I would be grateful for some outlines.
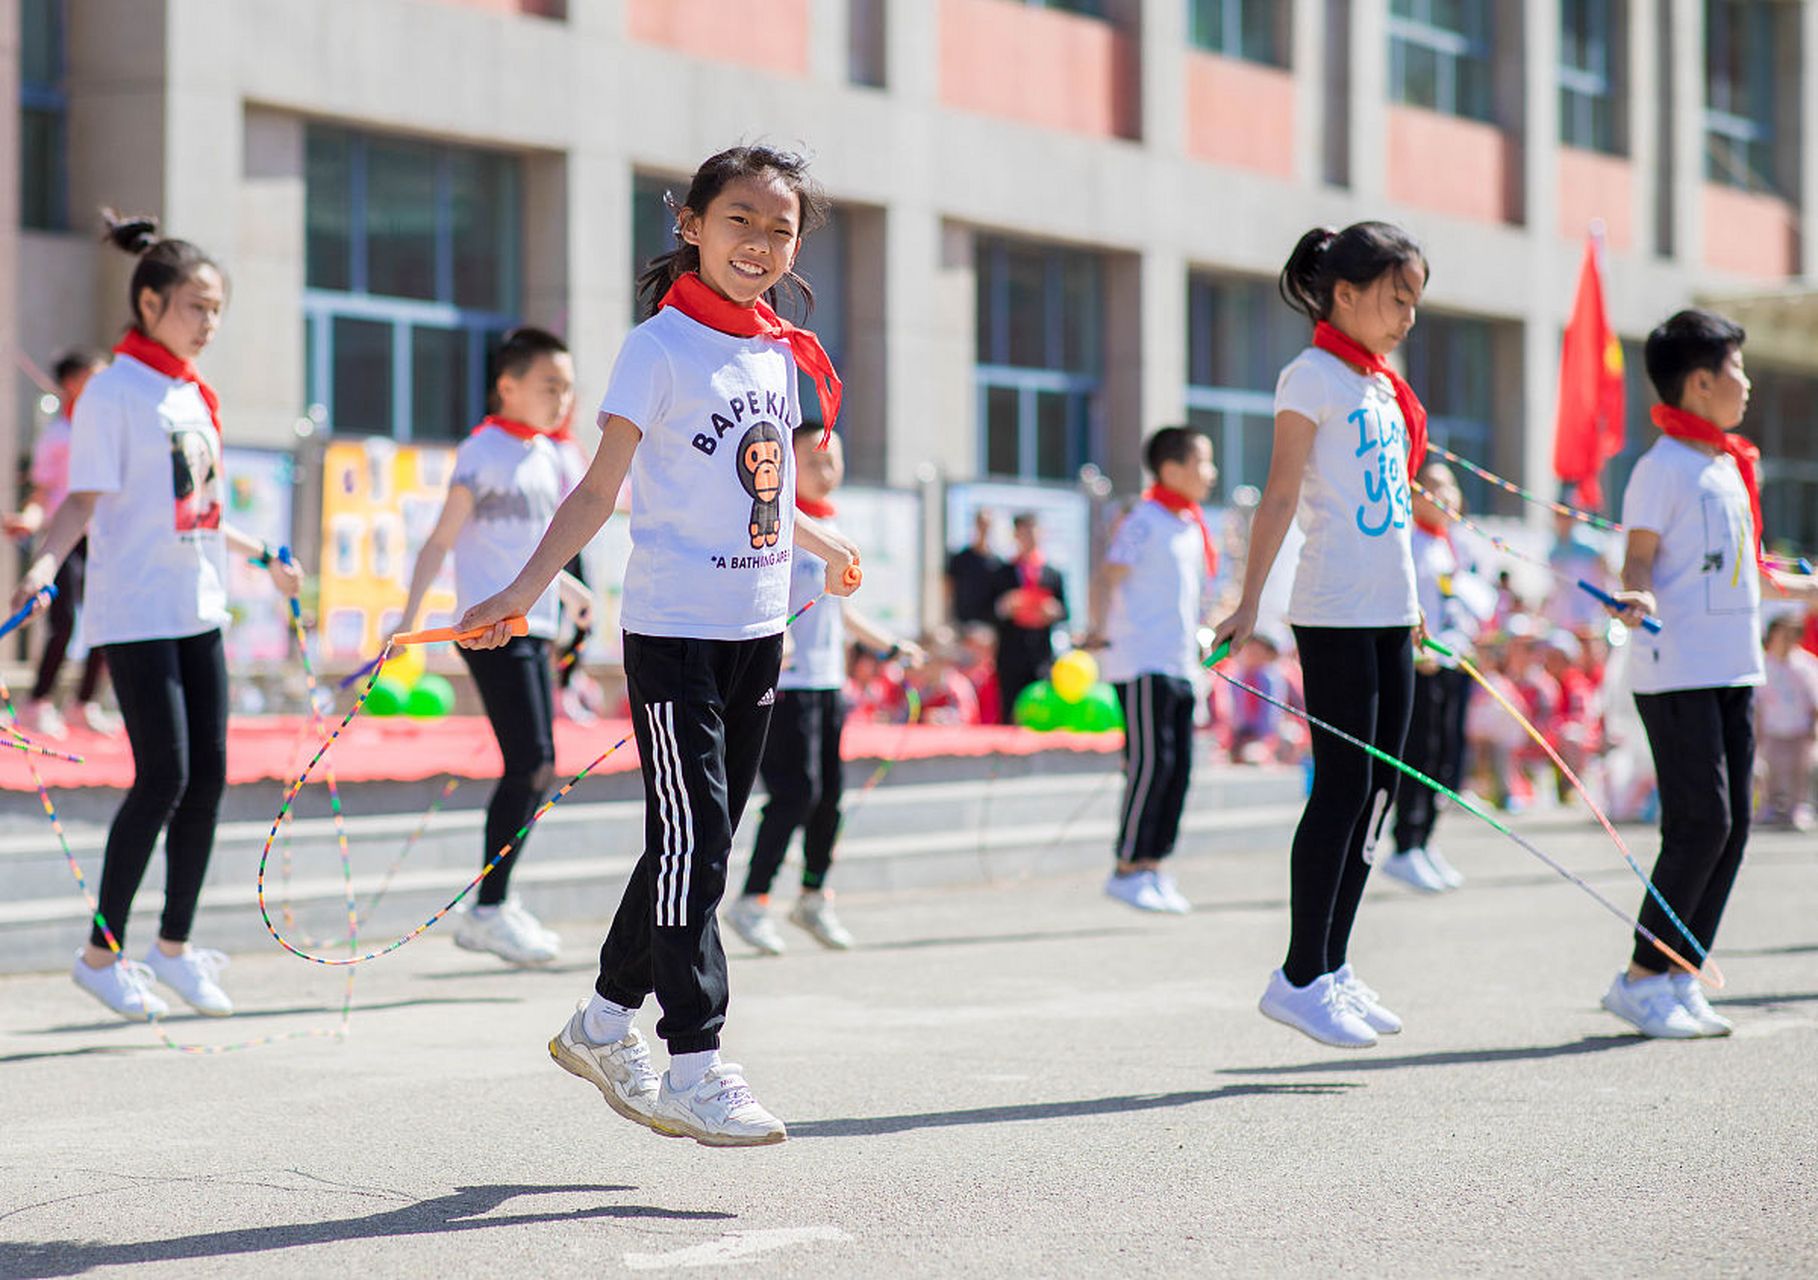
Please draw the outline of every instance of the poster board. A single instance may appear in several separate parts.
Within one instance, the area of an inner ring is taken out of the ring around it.
[[[834,495],[837,527],[860,548],[863,583],[852,604],[866,617],[893,634],[911,638],[923,635],[922,600],[922,500],[917,492],[854,485],[843,488]]]
[[[223,451],[223,468],[226,478],[225,521],[274,548],[291,543],[296,470],[295,460],[289,452],[227,446]],[[272,583],[268,572],[231,553],[228,557],[228,599],[232,622],[225,632],[225,647],[230,669],[238,671],[283,663],[291,654],[291,635],[287,607]]]

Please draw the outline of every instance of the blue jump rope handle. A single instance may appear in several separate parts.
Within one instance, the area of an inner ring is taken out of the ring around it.
[[[46,607],[58,596],[58,590],[54,584],[41,589],[29,602],[0,624],[0,639],[24,624],[40,607]]]
[[[1624,606],[1615,597],[1586,581],[1580,580],[1576,583],[1580,588],[1610,608],[1621,610]],[[1658,634],[1664,629],[1660,620],[1651,616],[1644,616],[1640,625],[1651,634]]]
[[[1801,557],[1797,562],[1797,566],[1802,574],[1810,576],[1814,573],[1812,562],[1808,558]]]
[[[277,557],[281,563],[290,566],[294,563],[291,549],[286,545],[281,545],[278,550]],[[294,619],[300,620],[300,601],[296,596],[288,597],[288,604],[291,615]]]

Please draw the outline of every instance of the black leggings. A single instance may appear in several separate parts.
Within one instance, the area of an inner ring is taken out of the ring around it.
[[[53,690],[75,628],[76,614],[84,596],[87,543],[85,538],[67,556],[55,577],[57,592],[48,609],[48,635],[31,695],[34,700],[46,699]],[[85,703],[95,699],[100,678],[105,671],[105,658],[99,648],[92,648],[86,660],[84,672],[77,693],[77,701]]]
[[[769,797],[758,828],[743,893],[748,896],[768,895],[796,828],[803,829],[804,871],[801,885],[808,890],[821,890],[830,871],[840,826],[843,777],[841,741],[845,717],[844,694],[840,689],[794,689],[778,691],[760,769]]]
[[[1466,746],[1464,728],[1471,686],[1464,670],[1443,668],[1435,672],[1416,676],[1412,718],[1407,736],[1405,762],[1455,791],[1462,780]],[[1424,785],[1412,784],[1400,788],[1394,829],[1395,847],[1400,852],[1428,846],[1438,817],[1439,794]]]
[[[1346,964],[1349,938],[1369,870],[1362,853],[1376,807],[1384,814],[1395,797],[1399,773],[1324,730],[1311,730],[1314,765],[1312,790],[1291,847],[1291,937],[1283,972],[1292,985],[1304,986]],[[1307,712],[1393,756],[1401,755],[1413,703],[1412,628],[1332,628],[1294,627],[1299,650]]]
[[[501,648],[490,650],[460,650],[474,681],[503,756],[503,773],[488,805],[482,865],[504,847],[530,819],[551,788],[554,776],[553,711],[547,640],[531,637],[515,637]],[[506,900],[511,872],[522,851],[521,843],[480,883],[476,905],[495,906]]]
[[[211,852],[226,775],[227,673],[221,631],[214,630],[196,636],[108,645],[106,650],[135,764],[135,779],[112,824],[107,842],[99,895],[100,914],[122,944],[132,904],[161,831],[166,831],[166,890],[159,937],[170,942],[188,941]],[[107,940],[98,923],[91,931],[91,943],[104,948]]]

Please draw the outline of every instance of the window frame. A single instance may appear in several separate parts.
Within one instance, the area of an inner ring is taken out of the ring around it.
[[[1782,195],[1774,152],[1776,137],[1775,102],[1777,81],[1774,54],[1774,13],[1764,5],[1751,2],[1744,15],[1749,31],[1747,86],[1740,93],[1727,74],[1719,78],[1720,55],[1729,50],[1731,31],[1729,23],[1713,21],[1717,8],[1728,0],[1706,0],[1703,7],[1706,41],[1703,112],[1704,180],[1721,186],[1769,194]],[[1718,143],[1741,149],[1747,158],[1745,172],[1739,174],[1716,161]],[[1754,98],[1749,110],[1737,110],[1739,95]]]
[[[1288,13],[1285,7],[1272,0],[1262,37],[1267,46],[1267,56],[1257,56],[1250,52],[1251,11],[1244,0],[1183,0],[1187,7],[1188,42],[1191,48],[1221,56],[1284,69],[1289,65],[1289,38],[1283,26]],[[1220,6],[1217,34],[1215,38],[1208,17],[1208,6],[1215,3]]]
[[[1492,124],[1495,113],[1492,54],[1494,16],[1488,5],[1479,6],[1475,0],[1462,0],[1471,5],[1469,12],[1479,18],[1480,34],[1439,26],[1432,18],[1432,0],[1406,0],[1416,12],[1407,16],[1390,12],[1387,22],[1389,42],[1389,94],[1393,102],[1463,119]],[[1405,56],[1409,46],[1430,53],[1435,57],[1435,101],[1430,105],[1409,99],[1405,89]],[[1458,64],[1468,61],[1481,65],[1486,92],[1481,111],[1460,109],[1458,101]]]
[[[1584,43],[1588,46],[1584,64],[1569,62],[1566,55],[1567,7],[1575,0],[1560,0],[1560,54],[1558,68],[1560,125],[1559,140],[1562,145],[1609,155],[1624,154],[1620,126],[1621,99],[1618,80],[1620,32],[1615,0],[1579,0],[1590,35]],[[1598,137],[1597,106],[1605,106],[1603,137]]]
[[[57,232],[69,229],[68,172],[68,117],[66,15],[64,0],[47,0],[42,9],[49,23],[56,77],[55,81],[31,80],[25,76],[23,39],[21,43],[19,74],[19,161],[20,227],[25,230]],[[26,195],[28,174],[25,169],[28,157],[24,134],[25,117],[30,113],[49,119],[55,129],[49,175],[45,175],[49,189],[43,220],[33,220]],[[21,23],[25,14],[21,5]]]

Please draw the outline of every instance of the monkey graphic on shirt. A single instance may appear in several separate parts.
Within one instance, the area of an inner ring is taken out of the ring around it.
[[[780,501],[785,446],[782,433],[776,425],[766,421],[755,424],[745,432],[738,445],[736,464],[741,485],[753,500],[749,520],[749,541],[753,550],[774,547],[779,540],[782,521]]]

